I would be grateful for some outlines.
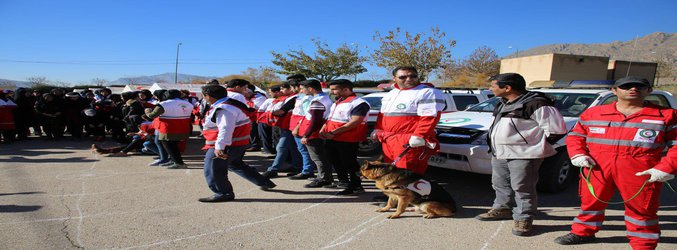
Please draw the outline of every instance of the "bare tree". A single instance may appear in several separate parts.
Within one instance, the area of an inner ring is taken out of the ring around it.
[[[48,84],[46,77],[28,77],[27,80],[31,85],[31,88],[39,87],[40,86],[44,86]]]
[[[405,31],[403,40],[400,37],[400,28],[388,32],[384,37],[377,31],[373,39],[381,43],[379,48],[373,51],[371,56],[374,62],[377,66],[392,69],[398,66],[414,66],[418,71],[420,81],[425,81],[430,73],[434,70],[441,68],[449,63],[451,59],[451,54],[450,50],[456,43],[453,39],[445,40],[446,34],[437,27],[431,29],[431,33],[428,37],[425,33],[411,34]]]
[[[104,79],[98,78],[93,78],[91,81],[93,84],[99,87],[103,86],[108,83],[108,81]]]

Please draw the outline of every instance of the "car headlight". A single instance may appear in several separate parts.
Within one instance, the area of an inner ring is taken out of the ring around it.
[[[472,145],[488,145],[487,140],[487,136],[488,132],[484,132],[483,134],[478,137],[478,138],[471,142]]]

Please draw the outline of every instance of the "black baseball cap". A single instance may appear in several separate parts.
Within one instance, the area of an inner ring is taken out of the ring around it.
[[[614,87],[622,86],[622,85],[634,83],[637,84],[645,85],[647,87],[652,87],[650,82],[647,79],[639,77],[633,76],[629,76],[627,77],[621,78],[617,80],[616,81],[613,86]]]

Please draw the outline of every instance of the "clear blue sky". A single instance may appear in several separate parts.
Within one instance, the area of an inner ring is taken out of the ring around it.
[[[458,44],[452,50],[452,57],[459,58],[466,56],[479,46],[485,45],[495,49],[500,56],[541,45],[559,43],[607,43],[615,40],[626,41],[655,32],[675,32],[677,28],[677,0],[553,1],[376,1],[365,0],[321,1],[166,1],[96,0],[68,1],[0,0],[0,78],[25,81],[27,77],[44,76],[49,80],[84,84],[95,77],[111,81],[122,77],[160,74],[174,71],[177,42],[181,42],[179,72],[207,76],[221,76],[238,73],[247,68],[271,64],[271,50],[282,51],[301,48],[312,49],[310,39],[319,37],[334,48],[343,43],[359,44],[364,55],[378,44],[371,39],[376,31],[385,32],[399,27],[412,33],[427,32],[436,25]],[[369,71],[358,77],[367,79],[386,75],[386,70],[367,64]]]

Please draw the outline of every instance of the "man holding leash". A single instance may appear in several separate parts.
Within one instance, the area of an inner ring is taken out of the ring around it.
[[[673,179],[677,166],[677,125],[677,110],[652,104],[644,100],[652,90],[651,84],[645,79],[637,77],[625,77],[616,81],[612,89],[618,100],[610,104],[593,107],[583,112],[579,121],[566,139],[567,149],[573,165],[583,168],[583,173],[590,178],[581,177],[580,185],[581,205],[579,214],[574,220],[570,233],[557,238],[554,242],[564,245],[580,244],[593,241],[603,222],[605,209],[615,190],[619,190],[621,196],[625,202],[625,215],[626,233],[632,249],[655,249],[660,235],[659,223],[657,213],[662,182]],[[665,146],[669,146],[667,155],[661,156]]]
[[[440,147],[434,130],[446,105],[443,94],[432,86],[428,84],[424,84],[419,81],[416,67],[397,67],[393,72],[394,89],[382,98],[382,105],[372,137],[382,143],[384,162],[393,162],[395,158],[407,151],[396,164],[396,167],[409,170],[423,176],[428,166],[428,160]]]

